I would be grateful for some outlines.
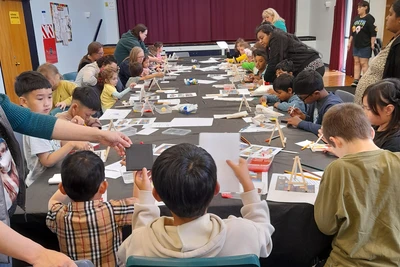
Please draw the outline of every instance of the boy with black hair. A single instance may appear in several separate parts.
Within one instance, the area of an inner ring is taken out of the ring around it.
[[[61,175],[62,183],[60,183],[58,191],[50,198],[48,205],[48,212],[46,220],[46,224],[51,231],[57,234],[61,252],[63,252],[74,260],[85,259],[91,260],[95,266],[117,266],[117,259],[116,255],[118,248],[122,241],[122,227],[131,223],[135,199],[134,197],[118,200],[103,201],[102,196],[107,190],[108,184],[105,180],[105,169],[103,161],[97,155],[90,151],[81,151],[70,155],[63,161],[61,169]]]
[[[76,142],[74,141],[61,143],[59,140],[49,140],[23,135],[23,142],[24,154],[29,172],[25,181],[26,186],[30,186],[46,169],[55,165],[60,162],[73,150],[86,150],[92,148],[89,142]],[[28,108],[33,112],[48,115],[52,108],[52,87],[49,81],[41,74],[35,71],[27,71],[22,73],[16,78],[15,87],[15,91],[19,98],[21,106]]]
[[[400,181],[397,177],[400,172],[400,154],[380,149],[373,142],[374,131],[361,107],[351,102],[334,106],[325,114],[322,125],[323,136],[339,159],[335,160],[325,169],[314,207],[314,214],[316,223],[320,231],[327,235],[334,235],[331,252],[325,266],[398,266],[400,257],[399,245],[400,241],[399,231],[400,227],[400,207],[398,203],[400,192]]]
[[[92,117],[97,112],[101,110],[101,105],[100,96],[94,88],[90,87],[77,87],[74,91],[72,95],[72,100],[71,105],[68,111],[61,113],[56,114],[56,117],[60,119],[67,120],[80,125],[84,125],[101,129],[102,125],[99,120],[99,119]]]
[[[281,74],[286,73],[292,75],[293,75],[294,69],[294,67],[293,62],[287,59],[284,60],[280,62],[276,65],[276,77],[279,77]]]
[[[288,120],[288,124],[295,126],[300,129],[311,132],[317,135],[319,128],[320,130],[324,114],[328,111],[328,109],[335,105],[343,102],[339,97],[328,91],[324,88],[323,78],[317,71],[311,70],[303,70],[294,78],[293,85],[294,92],[306,105],[306,113],[304,113],[297,107],[289,110],[290,117]]]
[[[289,108],[297,107],[303,112],[305,112],[305,107],[304,102],[300,100],[298,96],[293,93],[293,82],[294,76],[284,73],[279,76],[275,79],[273,83],[273,88],[276,94],[272,95],[267,95],[260,98],[260,103],[265,102],[271,103],[276,108],[282,111],[288,112]]]
[[[230,161],[226,162],[233,170],[244,190],[241,196],[244,205],[241,211],[243,218],[230,217],[224,220],[214,214],[207,213],[207,209],[214,195],[218,194],[220,186],[217,181],[217,169],[214,161],[210,154],[196,145],[183,143],[172,147],[164,151],[154,162],[151,175],[154,187],[153,189],[145,168],[135,176],[135,183],[139,190],[139,202],[135,204],[135,210],[132,221],[132,234],[123,242],[118,252],[118,257],[121,262],[125,262],[130,255],[153,257],[171,257],[178,258],[201,257],[214,257],[235,255],[254,254],[260,257],[267,257],[272,249],[271,236],[275,228],[271,225],[269,211],[266,201],[261,201],[259,196],[249,175],[247,164],[244,159],[239,159],[239,166]],[[156,200],[163,201],[172,213],[172,217],[160,217],[160,209],[154,204]]]

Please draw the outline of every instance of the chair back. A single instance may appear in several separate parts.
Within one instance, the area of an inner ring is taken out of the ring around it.
[[[201,258],[158,258],[142,257],[130,256],[127,261],[126,267],[161,267],[159,266],[168,267],[182,267],[184,266],[201,267],[205,266],[210,267],[222,267],[226,266],[241,267],[260,267],[259,259],[256,255],[252,254],[247,255],[231,256],[223,257]]]
[[[335,95],[339,96],[342,100],[343,102],[348,103],[353,103],[354,101],[354,95],[350,93],[343,90],[338,89],[338,90],[335,91]]]
[[[64,80],[70,81],[74,81],[76,80],[77,72],[68,72],[70,73],[63,74],[63,76]]]
[[[78,267],[94,267],[94,264],[89,260],[77,260],[79,261],[75,261],[75,263],[77,266]]]

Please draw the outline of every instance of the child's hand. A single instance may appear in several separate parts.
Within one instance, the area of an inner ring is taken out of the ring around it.
[[[79,125],[84,125],[85,123],[85,122],[80,116],[76,115],[75,117],[71,119],[71,122]]]
[[[303,120],[297,116],[293,117],[287,119],[287,123],[288,125],[292,125],[296,127],[298,126],[298,124]]]
[[[160,72],[158,73],[156,73],[155,76],[156,77],[160,78],[164,77],[164,73]]]
[[[278,108],[278,106],[280,103],[281,102],[276,102],[276,104],[275,102],[273,106],[276,108]]]
[[[150,191],[152,190],[152,188],[150,180],[151,174],[149,178],[150,171],[149,173],[146,168],[143,168],[142,171],[140,171],[136,172],[135,179],[135,183],[139,190]]]
[[[259,103],[262,104],[263,102],[267,102],[267,98],[264,96],[263,96],[259,99]]]
[[[92,145],[88,142],[82,142],[75,141],[71,142],[68,142],[72,144],[75,150],[93,150],[93,149]]]
[[[65,110],[65,109],[67,105],[68,104],[64,101],[56,103],[56,105],[55,106],[60,108],[61,110]]]
[[[244,192],[248,192],[249,191],[254,190],[254,185],[250,177],[248,168],[246,160],[242,158],[239,159],[239,163],[238,165],[229,160],[226,161],[227,163],[231,168],[234,172],[236,177],[237,177],[242,186],[243,186]]]
[[[128,86],[132,89],[134,89],[134,87],[138,84],[134,83],[132,83]]]
[[[303,120],[304,120],[306,116],[305,115],[299,108],[296,108],[290,107],[288,110],[289,115],[292,117],[298,117],[302,119]]]

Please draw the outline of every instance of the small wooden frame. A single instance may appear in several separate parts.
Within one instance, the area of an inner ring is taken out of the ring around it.
[[[151,111],[154,116],[154,111],[150,103],[149,102],[149,98],[147,97],[146,96],[141,110],[141,116],[143,116],[146,110],[148,109],[151,110]],[[146,108],[147,106],[147,109]]]
[[[271,121],[275,121],[275,125],[272,132],[270,137],[269,140],[268,144],[269,146],[271,142],[274,138],[274,134],[276,130],[278,131],[281,142],[283,148],[285,148],[286,144],[286,137],[284,135],[279,123],[279,120],[274,118],[275,119],[270,119]]]
[[[308,190],[307,183],[304,175],[299,156],[295,156],[294,161],[294,162],[290,176],[290,178],[288,184],[288,189],[286,190],[290,191],[292,185],[300,185],[301,188],[305,188],[304,189],[306,193]],[[292,180],[297,176],[299,176],[303,179],[302,180],[301,182],[296,182]],[[299,169],[300,173],[300,175],[297,174]]]
[[[242,106],[244,102],[246,107],[246,108],[250,113],[251,111],[251,107],[250,107],[246,97],[247,96],[243,95],[242,98],[239,108],[238,112],[241,112]]]
[[[116,130],[116,129],[114,125],[113,120],[110,120],[109,127],[108,126],[108,131],[114,130],[115,132]],[[109,146],[108,146],[105,152],[104,157],[104,161],[107,161],[109,153],[111,147]]]

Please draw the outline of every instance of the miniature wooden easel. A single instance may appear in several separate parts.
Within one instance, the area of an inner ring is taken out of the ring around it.
[[[284,135],[280,126],[279,121],[278,119],[274,118],[275,119],[270,119],[271,121],[275,121],[275,125],[272,132],[270,137],[269,140],[268,144],[270,145],[271,142],[273,137],[276,130],[278,130],[278,131],[282,145],[283,148],[285,148],[286,141],[286,137]]]
[[[155,76],[150,82],[150,84],[147,91],[151,91],[152,87],[153,87],[155,83],[156,85],[157,86],[159,90],[163,90],[162,89],[159,84],[157,79],[156,78]]]
[[[286,190],[290,191],[292,185],[300,185],[301,188],[305,188],[304,189],[306,193],[308,190],[307,183],[305,179],[299,156],[295,156],[291,174],[290,173],[290,178],[288,184],[288,189]],[[297,176],[301,176],[302,180],[301,182],[297,182],[293,181],[293,177],[294,178]],[[297,171],[299,170],[300,171],[300,175],[297,175]]]
[[[164,66],[163,70],[164,74],[169,73],[170,71],[168,63],[168,58],[166,57],[163,61]]]
[[[149,98],[147,97],[146,96],[141,110],[141,116],[143,116],[146,110],[152,110],[151,111],[154,116],[154,112],[152,107],[150,103],[149,102]],[[147,106],[147,109],[146,108]]]
[[[113,122],[113,120],[110,120],[109,127],[108,126],[108,131],[112,131],[111,130],[117,131]],[[108,146],[104,154],[104,159],[105,157],[104,161],[108,161],[107,160],[109,153],[111,147],[109,146]]]
[[[242,106],[244,102],[246,107],[246,108],[250,113],[251,111],[251,107],[250,107],[246,97],[247,96],[243,95],[242,98],[239,108],[238,112],[241,112]]]

